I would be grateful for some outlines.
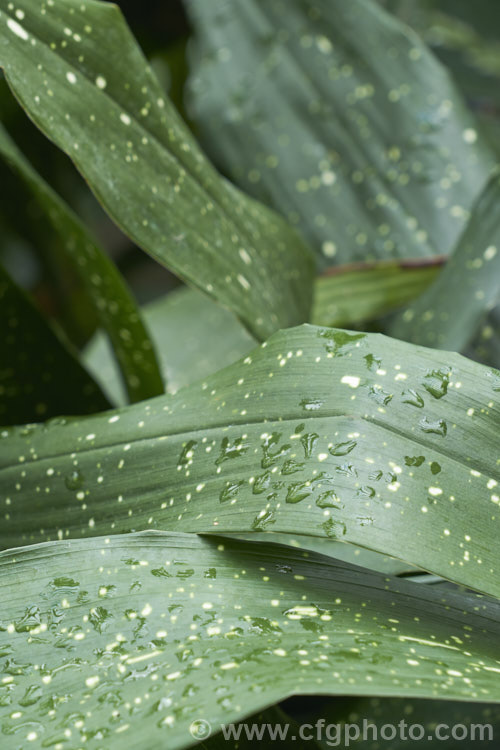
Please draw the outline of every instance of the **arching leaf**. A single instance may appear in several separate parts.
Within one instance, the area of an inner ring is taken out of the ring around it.
[[[432,284],[406,309],[398,315],[390,327],[391,335],[419,344],[458,351],[463,350],[473,337],[485,312],[493,307],[500,299],[500,171],[495,171],[475,206],[469,222],[448,263]]]
[[[462,228],[473,201],[484,183],[495,160],[480,140],[472,119],[444,68],[413,32],[370,0],[185,0],[197,34],[192,63],[191,97],[192,110],[205,142],[217,162],[249,192],[277,208],[300,228],[315,250],[320,267],[360,260],[424,257],[450,252]]]
[[[75,354],[69,350],[27,296],[14,282],[0,264],[0,348],[1,354],[0,377],[0,425],[24,424],[65,414],[89,414],[109,408],[110,404],[97,384],[79,362]]]
[[[70,156],[114,221],[138,244],[173,271],[232,309],[259,338],[264,338],[277,329],[305,321],[308,317],[312,292],[312,260],[302,240],[281,218],[236,190],[215,172],[160,87],[116,5],[96,1],[64,0],[45,5],[35,0],[19,0],[15,12],[7,0],[0,0],[0,65],[12,90],[35,123]]]
[[[149,533],[46,544],[0,554],[2,614],[0,648],[3,655],[0,712],[6,742],[44,746],[63,741],[68,748],[143,747],[146,736],[148,750],[185,748],[192,744],[201,719],[209,723],[212,732],[289,696],[308,693],[433,697],[445,693],[449,699],[500,701],[498,639],[500,635],[498,602],[468,594],[444,593],[286,547],[219,540],[181,534]]]
[[[69,259],[96,311],[101,324],[108,336],[120,368],[125,389],[132,403],[163,393],[164,389],[155,354],[139,310],[124,280],[116,267],[91,236],[86,228],[66,203],[62,200],[33,168],[0,123],[0,154],[27,185],[54,228],[62,236],[65,255]]]
[[[241,361],[177,393],[98,417],[34,427],[29,433],[13,430],[0,433],[0,485],[10,508],[0,531],[0,544],[7,547],[59,537],[104,535],[148,528],[201,532],[272,531],[319,536],[353,543],[395,557],[475,589],[499,596],[499,494],[498,435],[500,374],[455,354],[420,348],[381,336],[305,326],[275,334],[266,344]]]
[[[226,310],[196,290],[182,288],[145,306],[142,311],[160,358],[161,367],[165,383],[169,383],[169,390],[173,392],[184,386],[203,378],[236,361],[250,351],[256,343],[240,322]],[[115,404],[125,404],[125,396],[109,349],[104,338],[99,335],[92,340],[85,353],[85,361],[89,369]]]

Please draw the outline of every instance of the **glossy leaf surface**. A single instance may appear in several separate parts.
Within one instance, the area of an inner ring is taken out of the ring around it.
[[[420,348],[381,336],[305,326],[279,333],[243,360],[175,394],[94,418],[0,433],[0,485],[10,507],[0,531],[3,547],[69,536],[92,536],[150,528],[203,532],[269,531],[305,534],[350,542],[390,555],[478,590],[499,595],[499,497],[498,438],[500,373],[453,354]]]
[[[469,594],[445,594],[285,547],[231,542],[181,534],[149,533],[48,544],[0,554],[2,612],[0,646],[3,657],[0,712],[2,735],[9,748],[63,743],[67,748],[143,748],[146,735],[148,750],[185,748],[194,743],[190,728],[198,718],[210,722],[213,728],[237,720],[292,694],[375,694],[433,697],[445,693],[450,698],[500,702],[498,639],[499,603]]]
[[[302,322],[308,318],[312,292],[312,260],[302,240],[281,218],[238,191],[216,173],[166,97],[129,30],[117,6],[92,0],[63,0],[47,5],[36,0],[20,0],[15,8],[5,0],[0,1],[0,64],[14,93],[35,123],[70,156],[112,218],[135,242],[176,273],[232,309],[260,339],[278,329]]]
[[[296,224],[314,247],[320,267],[360,260],[426,257],[450,252],[462,228],[473,201],[485,182],[494,159],[478,136],[474,122],[446,71],[414,32],[369,0],[185,0],[198,36],[193,53],[191,91],[192,111],[214,159],[248,191],[273,205]]]

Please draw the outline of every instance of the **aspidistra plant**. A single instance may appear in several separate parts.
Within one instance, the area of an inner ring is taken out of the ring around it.
[[[499,298],[499,177],[454,85],[421,41],[370,0],[290,0],[188,1],[197,37],[190,97],[194,114],[208,112],[201,132],[215,159],[270,208],[219,176],[175,112],[115,5],[93,0],[0,0],[0,63],[11,90],[34,123],[70,157],[114,222],[142,248],[192,286],[140,312],[119,273],[77,216],[32,167],[6,132],[0,133],[0,152],[66,243],[66,261],[74,265],[120,366],[122,384],[100,339],[84,358],[42,315],[5,271],[0,278],[5,363],[0,371],[0,596],[0,723],[4,747],[183,748],[192,746],[200,718],[216,729],[275,706],[291,695],[353,696],[327,708],[336,720],[370,709],[369,697],[386,698],[378,715],[385,717],[411,704],[427,723],[428,699],[442,699],[445,716],[457,718],[457,700],[500,728],[500,704],[499,463],[500,371],[457,354],[473,340],[484,314]],[[254,63],[259,87],[241,87]],[[359,40],[378,33],[383,43],[364,46]],[[235,85],[242,97],[219,104]],[[216,733],[204,747],[226,747]],[[262,102],[271,103],[268,121],[260,119]],[[263,713],[266,720],[286,715],[278,708]],[[395,144],[394,117],[405,135]]]

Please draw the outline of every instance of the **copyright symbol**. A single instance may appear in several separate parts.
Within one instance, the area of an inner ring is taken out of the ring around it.
[[[210,736],[211,732],[211,726],[209,722],[203,719],[197,719],[190,724],[189,731],[193,739],[198,740],[202,740],[206,739]]]

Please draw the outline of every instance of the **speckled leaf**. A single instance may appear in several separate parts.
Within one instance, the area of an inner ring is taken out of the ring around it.
[[[130,32],[117,6],[92,0],[60,0],[47,4],[39,0],[18,0],[15,10],[7,0],[0,0],[0,64],[15,95],[37,125],[70,156],[112,218],[138,244],[179,275],[216,298],[236,313],[258,337],[264,338],[277,329],[307,320],[312,292],[312,260],[302,240],[281,218],[236,190],[212,169],[162,90]]]
[[[374,264],[355,264],[333,268],[317,278],[315,285],[312,318],[313,324],[341,327],[346,327],[382,316],[419,296],[433,281],[445,259],[442,255],[434,258],[413,262],[409,261],[395,262],[380,261]]]
[[[494,367],[500,370],[500,305],[496,305],[484,318],[480,326],[476,336],[466,351],[467,355],[472,358]]]
[[[254,340],[239,321],[226,310],[196,290],[179,289],[145,306],[142,311],[159,355],[164,381],[169,384],[169,389],[172,393],[184,386],[201,379],[234,362],[249,352],[256,345]],[[125,404],[125,395],[109,347],[103,336],[99,335],[92,340],[85,353],[84,360],[89,369],[113,402],[117,404]]]
[[[115,533],[150,528],[203,532],[275,531],[340,539],[399,558],[437,574],[491,594],[500,595],[498,530],[500,522],[498,439],[500,374],[457,355],[416,347],[378,335],[304,326],[278,333],[246,359],[176,393],[105,415],[56,425],[37,425],[29,431],[6,430],[0,433],[0,507],[7,507],[0,530],[0,545],[11,546],[57,538]]]
[[[112,748],[174,750],[192,745],[191,727],[202,718],[216,731],[222,723],[234,722],[292,694],[343,694],[439,697],[500,702],[499,602],[468,594],[446,593],[379,575],[344,563],[279,546],[252,544],[180,534],[153,533],[50,543],[0,554],[2,617],[0,644],[3,653],[0,715],[3,735],[10,750],[64,741],[64,748]]]
[[[443,349],[460,351],[470,342],[486,310],[491,309],[500,298],[500,169],[491,178],[474,207],[470,220],[450,260],[431,286],[403,312],[399,314],[390,327],[391,335],[416,343]]]
[[[83,224],[70,208],[33,168],[0,123],[0,154],[27,185],[54,228],[62,236],[65,253],[79,277],[104,329],[108,335],[117,361],[120,367],[124,385],[130,401],[135,402],[161,394],[164,390],[154,351],[139,310],[123,278],[114,264],[97,244]]]
[[[478,138],[473,121],[445,70],[413,32],[368,0],[185,0],[197,33],[190,90],[193,114],[214,158],[248,191],[278,208],[301,229],[316,250],[320,266],[365,259],[430,256],[451,251],[474,199],[486,180],[494,159]]]
[[[97,384],[79,362],[75,355],[66,348],[62,341],[25,294],[13,281],[0,264],[0,350],[1,354],[0,377],[0,425],[22,424],[65,414],[90,414],[110,407],[109,403]]]
[[[185,385],[208,376],[249,352],[255,342],[235,317],[197,290],[180,289],[144,307],[143,313],[159,356],[165,381],[173,393]],[[428,261],[395,263],[379,262],[373,265],[343,266],[316,279],[312,318],[314,323],[335,326],[348,326],[383,315],[419,295],[434,279],[443,260],[440,256]],[[121,405],[125,403],[125,395],[109,347],[102,335],[97,335],[89,345],[85,354],[85,362],[96,379],[113,402]]]

